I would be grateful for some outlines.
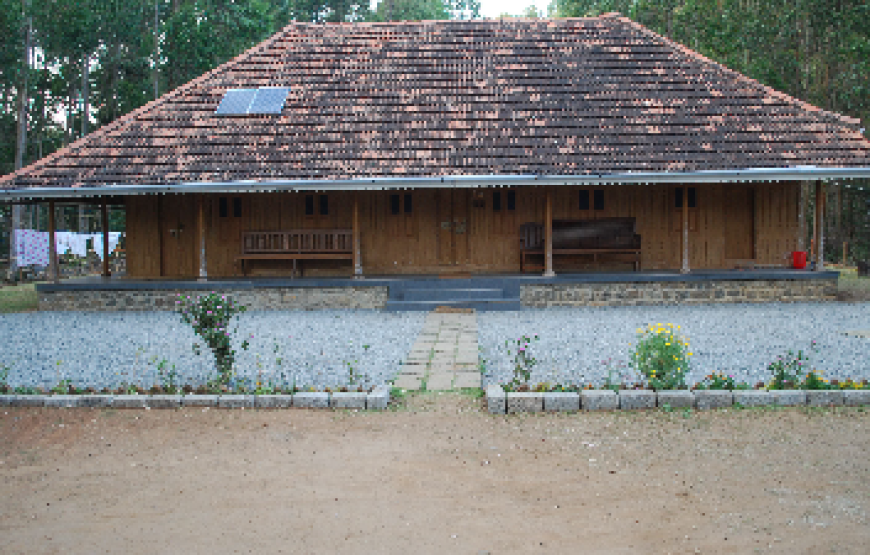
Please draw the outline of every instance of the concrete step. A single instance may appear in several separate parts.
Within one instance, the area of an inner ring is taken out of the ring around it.
[[[470,300],[448,300],[418,301],[388,300],[385,306],[384,310],[389,312],[398,311],[431,311],[440,306],[447,306],[457,308],[471,308],[481,311],[519,311],[521,308],[520,298],[481,298]]]
[[[499,288],[412,288],[403,290],[403,298],[400,300],[409,301],[427,301],[473,300],[483,298],[491,299],[498,298],[504,298],[504,290]]]

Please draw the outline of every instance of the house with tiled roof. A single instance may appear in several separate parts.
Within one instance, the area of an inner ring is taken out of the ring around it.
[[[870,142],[863,136],[860,121],[811,106],[720,65],[615,13],[595,18],[326,24],[291,23],[276,35],[217,68],[45,158],[0,179],[0,200],[7,202],[111,202],[127,207],[127,277],[217,277],[269,275],[348,276],[517,273],[538,269],[546,275],[583,270],[665,271],[724,270],[744,265],[789,267],[800,244],[802,220],[801,183],[814,182],[820,196],[825,179],[870,177]]]

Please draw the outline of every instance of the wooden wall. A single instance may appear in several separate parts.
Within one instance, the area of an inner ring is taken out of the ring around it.
[[[526,222],[544,222],[545,187],[524,187],[453,190],[429,190],[203,195],[208,269],[210,278],[242,275],[234,257],[240,252],[240,232],[291,229],[352,228],[353,198],[358,196],[363,270],[365,275],[477,273],[519,272],[519,226]],[[751,260],[763,264],[787,264],[786,256],[797,246],[799,183],[766,184],[695,184],[695,205],[689,208],[690,269],[729,269]],[[553,219],[592,219],[621,216],[635,218],[642,238],[641,266],[646,270],[680,268],[682,252],[682,210],[676,207],[676,185],[630,185],[618,186],[553,188]],[[195,277],[198,245],[192,243],[196,224],[194,195],[131,196],[127,202],[127,240],[128,276],[138,277]],[[631,270],[630,256],[592,263],[591,257],[558,257],[553,258],[556,271],[589,270]],[[347,261],[303,261],[306,276],[351,276],[353,266]],[[251,265],[250,275],[289,275],[292,261],[258,261]],[[589,208],[580,207],[580,190],[588,190]],[[313,196],[313,214],[306,214],[306,199]],[[186,228],[177,238],[170,234],[180,223]],[[326,214],[321,214],[321,195],[326,195]],[[602,205],[595,206],[595,190],[600,190]]]

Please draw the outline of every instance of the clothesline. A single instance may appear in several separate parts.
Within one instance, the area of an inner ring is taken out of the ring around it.
[[[15,229],[14,238],[17,261],[18,266],[47,266],[49,262],[49,233],[26,229],[21,230]],[[54,232],[57,255],[69,253],[82,257],[87,256],[87,240],[93,240],[93,249],[102,261],[103,255],[103,233]],[[123,235],[123,232],[109,232],[109,252],[113,251]]]

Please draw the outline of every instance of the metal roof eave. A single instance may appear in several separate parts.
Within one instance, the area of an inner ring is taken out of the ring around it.
[[[793,181],[870,178],[870,167],[830,168],[811,166],[797,166],[788,168],[750,168],[739,170],[713,170],[690,172],[652,172],[597,175],[498,175],[419,177],[378,177],[341,180],[290,180],[211,182],[193,182],[157,185],[112,185],[96,187],[4,189],[0,191],[0,202],[54,198],[85,198],[89,197],[195,193],[230,193],[286,191],[376,190],[497,187],[564,185],[609,185],[677,183],[713,183]]]

